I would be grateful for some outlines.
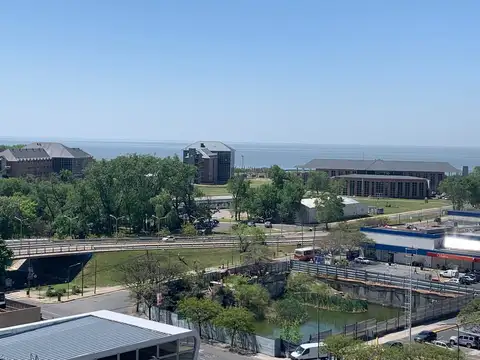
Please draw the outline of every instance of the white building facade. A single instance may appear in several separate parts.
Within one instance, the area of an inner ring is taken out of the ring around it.
[[[301,207],[297,215],[296,223],[310,224],[317,223],[316,212],[317,198],[307,198],[301,200]],[[364,204],[359,202],[351,197],[341,196],[344,206],[343,210],[345,219],[348,219],[360,217],[368,215],[368,206]]]

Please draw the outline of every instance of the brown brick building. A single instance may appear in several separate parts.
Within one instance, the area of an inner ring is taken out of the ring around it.
[[[421,199],[426,197],[437,190],[439,184],[448,174],[456,174],[461,172],[448,163],[444,162],[402,161],[367,160],[354,160],[314,159],[304,165],[298,166],[297,171],[306,179],[310,170],[325,171],[331,177],[344,179],[346,183],[344,190],[344,195],[351,196],[366,196],[400,198]]]
[[[43,143],[38,142],[27,145],[23,148],[7,149],[0,153],[0,175],[4,177],[19,177],[27,175],[40,176],[47,176],[53,173],[60,173],[61,170],[70,170],[74,176],[82,176],[85,168],[92,161],[93,157],[89,154],[78,148],[70,148],[62,144],[49,142]]]

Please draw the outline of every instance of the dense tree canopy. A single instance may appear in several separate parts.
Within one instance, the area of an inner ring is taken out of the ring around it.
[[[460,210],[469,204],[475,208],[480,208],[480,167],[475,167],[471,173],[467,176],[463,176],[457,175],[448,177],[442,181],[439,187],[439,191],[446,194],[452,202],[452,204],[455,210]]]
[[[0,179],[0,238],[9,238],[22,235],[56,235],[63,238],[71,233],[76,237],[84,237],[88,234],[114,234],[116,222],[121,231],[130,231],[134,233],[153,232],[165,228],[171,230],[180,228],[183,222],[191,222],[195,219],[211,216],[210,208],[196,205],[194,198],[202,194],[192,185],[196,170],[193,166],[185,164],[177,157],[162,158],[146,155],[126,155],[110,160],[102,160],[93,162],[82,179],[74,179],[68,171],[64,171],[47,179],[30,177]]]

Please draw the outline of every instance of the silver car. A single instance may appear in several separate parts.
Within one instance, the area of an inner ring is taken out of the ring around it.
[[[455,336],[451,336],[449,341],[452,346],[459,344],[460,346],[464,346],[468,348],[479,348],[480,341],[478,336],[468,335],[469,334],[466,334],[462,335],[458,336],[460,337]]]

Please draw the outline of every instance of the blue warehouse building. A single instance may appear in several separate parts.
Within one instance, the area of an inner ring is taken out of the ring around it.
[[[378,227],[363,227],[360,231],[376,243],[365,247],[365,255],[373,257],[380,261],[393,263],[406,264],[412,261],[422,264],[426,267],[435,268],[446,266],[459,268],[461,270],[472,269],[480,269],[480,233],[476,232],[478,223],[480,219],[480,212],[464,211],[448,211],[448,217],[454,218],[455,226],[427,225],[398,225]],[[458,220],[462,219],[464,226],[459,225]],[[469,219],[469,225],[465,225],[464,219]]]

